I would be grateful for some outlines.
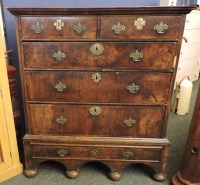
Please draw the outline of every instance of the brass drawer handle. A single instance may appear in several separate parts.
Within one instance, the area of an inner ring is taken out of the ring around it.
[[[59,92],[63,92],[66,88],[67,87],[65,83],[64,85],[62,82],[60,82],[56,84],[55,83],[54,88]]]
[[[103,45],[99,44],[100,43],[97,43],[93,44],[90,48],[90,52],[95,55],[99,55],[103,53],[104,49]]]
[[[53,57],[55,60],[60,62],[61,61],[66,58],[66,53],[62,52],[59,50],[59,51],[54,53],[53,56]]]
[[[137,30],[142,30],[145,25],[146,24],[144,19],[142,18],[138,18],[138,19],[134,21],[134,26],[135,26]]]
[[[79,22],[78,24],[73,26],[73,30],[75,34],[80,35],[82,35],[85,31],[87,28],[87,26],[83,24],[82,24]]]
[[[64,28],[64,21],[62,19],[58,19],[54,21],[54,26],[55,26],[57,31],[63,30],[62,29],[63,26]]]
[[[129,119],[125,119],[124,122],[124,123],[127,127],[131,127],[136,124],[136,120],[131,118],[130,116]]]
[[[92,81],[93,79],[94,83],[99,83],[101,80],[101,74],[99,73],[94,73],[92,76]]]
[[[67,123],[67,118],[66,118],[62,116],[59,117],[55,119],[57,120],[55,120],[57,124],[61,125],[65,125],[63,124]]]
[[[59,150],[58,149],[57,153],[60,157],[64,157],[68,155],[69,155],[69,151],[67,149],[63,149],[63,148]]]
[[[130,59],[131,57],[133,61],[136,62],[140,61],[141,59],[142,57],[143,59],[143,53],[138,51],[137,49],[136,51],[130,54]]]
[[[94,116],[97,116],[101,114],[102,110],[99,106],[93,106],[89,109],[89,113]]]
[[[154,30],[159,34],[163,34],[167,31],[165,30],[168,30],[168,25],[163,23],[162,20],[160,23],[154,26]]]
[[[123,157],[127,159],[132,158],[134,155],[134,153],[130,151],[124,151],[122,154]]]
[[[45,26],[44,25],[39,23],[40,22],[36,22],[36,24],[34,24],[31,26],[31,30],[33,30],[36,34],[40,34],[45,28]]]
[[[115,34],[119,35],[120,34],[124,31],[126,30],[124,29],[126,29],[124,25],[123,25],[119,22],[117,23],[111,27],[111,29],[114,33]]]
[[[90,156],[93,157],[98,157],[100,155],[100,151],[98,149],[94,149],[90,151]]]
[[[138,92],[136,91],[139,91],[139,85],[134,84],[136,83],[131,83],[133,84],[127,86],[127,89],[130,93],[134,94]]]

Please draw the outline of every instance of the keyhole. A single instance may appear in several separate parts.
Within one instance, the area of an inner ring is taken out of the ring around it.
[[[96,114],[97,111],[95,107],[94,111]]]
[[[98,80],[98,77],[96,75],[96,80]]]
[[[194,152],[194,154],[198,153],[198,149],[195,147],[194,146],[191,150],[193,154]]]
[[[98,51],[98,47],[96,47],[96,51]]]

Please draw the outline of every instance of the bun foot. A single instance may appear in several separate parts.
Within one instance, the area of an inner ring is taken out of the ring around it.
[[[74,179],[80,176],[78,175],[81,174],[77,171],[66,171],[66,173],[67,177],[71,179]]]
[[[37,176],[38,174],[38,169],[31,170],[29,169],[25,169],[24,171],[24,175],[27,177],[31,178]]]
[[[114,180],[115,181],[119,181],[121,179],[122,175],[122,173],[118,172],[110,172],[109,175],[110,179]]]
[[[155,181],[162,182],[166,180],[167,178],[167,177],[166,173],[155,173],[154,175],[153,173],[153,178]]]

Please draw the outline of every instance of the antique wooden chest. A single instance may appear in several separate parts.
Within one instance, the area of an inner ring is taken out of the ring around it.
[[[62,163],[67,169],[66,175],[70,178],[76,178],[79,174],[78,168],[84,163],[90,161],[98,161],[108,166],[110,170],[109,177],[114,180],[120,180],[122,169],[127,165],[135,163],[142,163],[152,167],[154,171],[153,178],[158,181],[166,180],[166,168],[169,146],[169,142],[166,137],[166,132],[173,88],[179,56],[185,19],[185,15],[195,7],[128,7],[126,8],[8,8],[16,17],[18,49],[25,113],[27,133],[24,138],[24,148],[26,165],[25,176],[34,177],[38,172],[37,167],[39,163],[48,160],[52,160]]]

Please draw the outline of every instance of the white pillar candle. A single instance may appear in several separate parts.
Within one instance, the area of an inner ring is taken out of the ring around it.
[[[177,112],[178,115],[184,115],[189,111],[189,107],[190,101],[192,90],[193,85],[191,81],[185,79],[185,80],[182,81],[180,85],[180,90],[178,103]]]

